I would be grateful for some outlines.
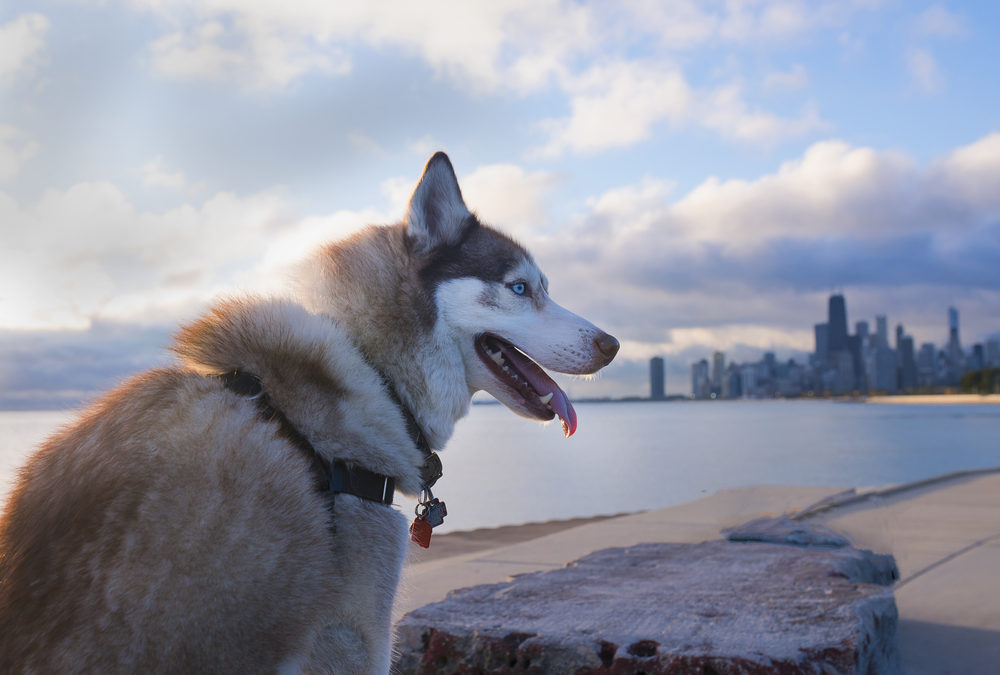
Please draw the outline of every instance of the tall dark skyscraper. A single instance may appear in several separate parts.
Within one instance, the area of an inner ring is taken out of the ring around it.
[[[899,359],[900,363],[899,380],[900,389],[907,390],[917,387],[918,381],[918,372],[915,357],[913,337],[901,333],[898,340],[899,344]]]
[[[828,324],[824,323],[814,325],[815,345],[815,354],[816,362],[824,367],[828,360]]]
[[[838,294],[830,296],[829,301],[827,340],[828,352],[832,354],[836,352],[848,350],[848,337],[845,299],[843,295]]]
[[[650,361],[651,400],[661,400],[665,399],[665,368],[664,359],[660,357],[653,357]]]

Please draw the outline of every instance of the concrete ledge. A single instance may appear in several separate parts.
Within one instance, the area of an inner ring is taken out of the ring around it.
[[[900,668],[896,640],[897,612],[891,589],[870,582],[895,579],[895,566],[891,558],[849,548],[822,550],[758,543],[737,543],[717,540],[699,544],[648,544],[597,551],[560,569],[521,575],[508,582],[455,590],[446,599],[411,612],[399,622],[399,673],[515,672],[645,673],[897,673]]]

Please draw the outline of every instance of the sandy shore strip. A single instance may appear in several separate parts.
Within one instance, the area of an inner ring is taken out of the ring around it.
[[[417,564],[445,558],[479,552],[529,541],[581,526],[627,515],[626,514],[604,515],[503,526],[465,531],[458,531],[433,535],[431,546],[427,549],[412,547],[408,555],[408,564]]]
[[[921,405],[934,404],[1000,404],[1000,394],[941,394],[939,395],[906,395],[884,396],[871,396],[866,399],[866,403],[883,404]]]

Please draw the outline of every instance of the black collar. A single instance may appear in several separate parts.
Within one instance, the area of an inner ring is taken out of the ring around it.
[[[308,440],[271,401],[259,378],[253,374],[237,368],[216,376],[226,388],[239,395],[255,401],[261,418],[278,424],[279,432],[301,451],[309,459],[319,492],[328,491],[332,494],[345,493],[387,505],[392,504],[395,490],[395,479],[339,460],[329,461],[323,458]],[[411,439],[424,456],[425,460],[421,468],[421,489],[426,492],[442,476],[442,466],[439,456],[432,451],[416,419],[404,404],[389,380],[382,376],[387,391],[402,413]]]
[[[397,406],[403,415],[410,438],[424,457],[424,461],[421,467],[421,490],[429,490],[443,474],[443,467],[439,456],[431,448],[419,424],[410,409],[404,404],[393,383],[385,374],[373,366],[373,370],[378,373],[389,396]]]
[[[277,423],[280,434],[292,443],[309,459],[317,490],[331,494],[346,493],[385,505],[392,505],[395,491],[395,479],[357,466],[351,466],[340,460],[329,462],[318,453],[310,442],[271,401],[258,376],[238,369],[217,376],[227,389],[239,395],[255,401],[259,415],[264,421]]]

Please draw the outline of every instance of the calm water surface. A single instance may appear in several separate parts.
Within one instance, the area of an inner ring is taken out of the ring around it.
[[[499,405],[474,406],[469,417],[461,421],[443,456],[445,475],[435,488],[435,495],[448,503],[449,515],[444,528],[453,530],[658,508],[699,498],[723,488],[773,484],[816,485],[855,487],[905,482],[957,470],[1000,466],[1000,405],[873,405],[821,401],[701,402],[578,404],[579,429],[571,439],[563,439],[558,424],[543,425],[520,419]],[[0,412],[0,490],[5,494],[15,470],[35,444],[72,415],[52,412]],[[403,510],[411,511],[413,501],[399,500]]]

